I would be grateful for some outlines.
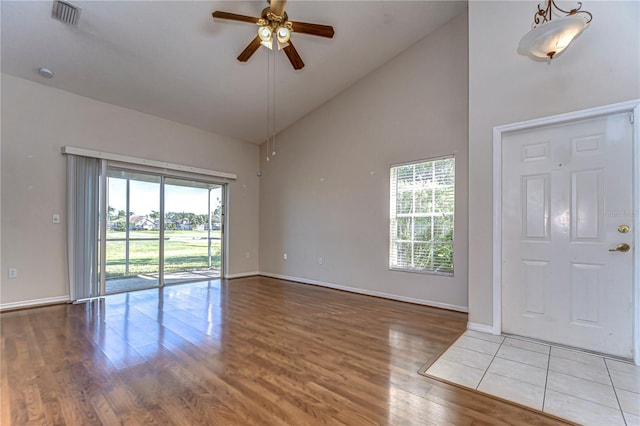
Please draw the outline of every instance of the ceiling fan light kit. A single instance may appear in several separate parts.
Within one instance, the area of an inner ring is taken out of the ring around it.
[[[280,26],[277,30],[277,38],[278,42],[282,43],[286,43],[290,40],[291,29],[285,26]]]
[[[554,0],[546,0],[544,8],[539,5],[534,17],[532,28],[520,41],[518,48],[518,53],[538,61],[542,60],[549,62],[568,47],[571,42],[585,29],[592,20],[591,12],[581,10],[583,4],[579,1],[576,8],[569,10],[564,10],[558,7]],[[552,21],[554,13],[560,17]]]
[[[265,26],[261,26],[258,30],[258,34],[261,40],[267,42],[265,41],[270,41],[272,37],[272,33],[270,28]]]
[[[285,8],[287,0],[270,0],[270,6],[262,11],[260,18],[219,11],[212,12],[213,18],[252,23],[259,26],[257,35],[241,53],[237,59],[242,62],[248,61],[261,45],[271,50],[276,42],[279,51],[283,49],[294,69],[298,70],[304,68],[304,63],[291,41],[291,34],[294,32],[328,38],[333,38],[334,30],[332,26],[300,22],[289,21]]]

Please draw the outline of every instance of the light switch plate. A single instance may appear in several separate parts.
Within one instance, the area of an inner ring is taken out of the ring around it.
[[[58,214],[53,214],[52,217],[52,222],[55,224],[59,224],[60,222],[60,215]]]

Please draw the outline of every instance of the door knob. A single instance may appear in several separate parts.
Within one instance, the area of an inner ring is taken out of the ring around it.
[[[613,252],[617,251],[622,252],[627,252],[631,249],[630,248],[629,244],[625,243],[620,243],[615,249],[611,249],[608,251]]]
[[[623,233],[628,233],[630,230],[630,226],[622,224],[617,227],[618,232]]]

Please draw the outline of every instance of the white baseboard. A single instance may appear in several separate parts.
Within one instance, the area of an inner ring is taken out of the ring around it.
[[[477,323],[468,322],[467,325],[467,329],[480,332],[491,334],[499,335],[501,333],[495,331],[493,326]]]
[[[427,300],[413,298],[369,290],[313,280],[303,278],[256,271],[226,275],[226,279],[241,278],[261,275],[263,276],[314,285],[346,291],[354,293],[378,297],[428,306],[468,313],[468,307]],[[12,309],[26,308],[54,304],[69,302],[69,295],[57,297],[38,299],[0,304],[0,311]],[[481,324],[468,323],[468,328],[473,330],[491,333],[493,332],[492,327]]]
[[[255,276],[259,275],[261,274],[257,271],[253,271],[255,272],[248,272],[232,274],[228,274],[223,278],[228,279],[241,278]]]
[[[260,272],[260,275],[268,277],[280,279],[302,283],[341,290],[359,294],[406,302],[439,308],[467,313],[468,309],[467,307],[427,300],[413,298],[386,293],[341,285],[302,278],[271,273],[265,272]]]
[[[69,295],[64,296],[54,297],[48,298],[38,299],[0,304],[0,311],[12,309],[17,309],[34,307],[44,305],[48,305],[69,302]]]

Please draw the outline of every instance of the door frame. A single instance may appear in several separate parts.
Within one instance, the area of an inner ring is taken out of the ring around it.
[[[632,164],[633,172],[633,199],[634,211],[632,215],[633,237],[634,235],[633,266],[633,360],[636,365],[640,365],[640,250],[636,247],[640,241],[640,214],[636,206],[640,201],[640,99],[634,100],[530,120],[499,126],[493,127],[493,240],[492,244],[493,260],[493,326],[491,327],[493,334],[499,335],[502,331],[502,299],[501,294],[502,284],[502,153],[503,135],[512,132],[543,127],[551,125],[569,123],[581,120],[627,112],[633,116],[633,159]]]

